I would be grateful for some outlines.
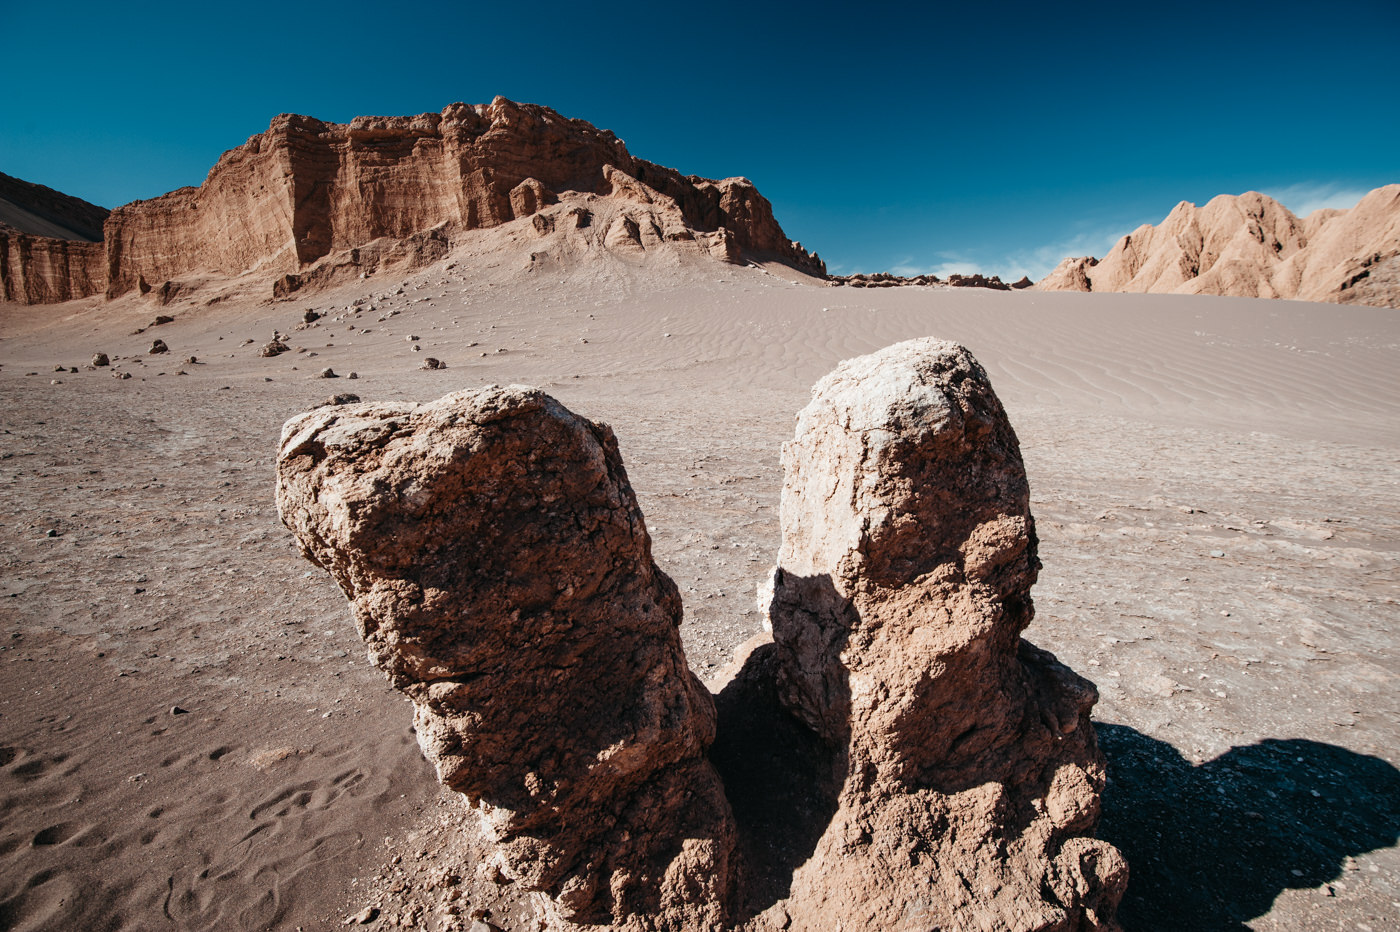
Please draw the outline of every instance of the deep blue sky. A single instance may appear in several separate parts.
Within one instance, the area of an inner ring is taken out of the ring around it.
[[[299,112],[342,123],[357,115],[433,112],[451,102],[486,103],[495,95],[544,104],[618,133],[636,156],[706,177],[746,175],[767,195],[787,233],[820,252],[833,271],[970,271],[1038,277],[1065,254],[1103,254],[1117,237],[1143,222],[1158,222],[1180,199],[1203,203],[1218,194],[1262,189],[1296,211],[1351,204],[1368,189],[1400,180],[1400,0],[1181,4],[1120,2],[957,4],[715,2],[691,5],[616,3],[438,4],[247,2],[229,4],[72,2],[46,5],[0,0],[5,90],[0,95],[0,170],[110,207],[201,181],[221,153],[263,130],[277,112]]]

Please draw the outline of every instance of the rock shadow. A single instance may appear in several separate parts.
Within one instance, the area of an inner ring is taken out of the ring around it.
[[[806,725],[788,713],[779,702],[775,680],[777,648],[771,642],[755,649],[736,678],[715,698],[718,715],[717,736],[708,756],[721,775],[735,818],[745,888],[739,893],[739,918],[749,918],[789,895],[794,871],[809,859],[837,810],[840,787],[844,777],[844,749],[833,748]]]
[[[717,734],[708,756],[721,776],[735,819],[743,881],[737,896],[737,921],[746,921],[789,895],[794,872],[811,857],[838,808],[848,764],[848,740],[829,741],[789,712],[779,698],[780,649],[771,641],[754,648],[731,681],[716,695]],[[801,580],[814,595],[844,603],[828,576]],[[838,708],[849,707],[849,686],[840,667],[826,686],[835,694]],[[845,642],[845,630],[830,633],[837,653]]]
[[[1311,888],[1339,879],[1347,857],[1394,845],[1400,835],[1400,772],[1385,761],[1328,744],[1299,739],[1269,739],[1247,747],[1237,747],[1203,765],[1191,765],[1175,748],[1124,725],[1096,723],[1100,745],[1108,758],[1109,774],[1099,835],[1122,851],[1130,866],[1130,880],[1117,917],[1125,930],[1190,929],[1200,932],[1244,932],[1247,922],[1268,912],[1278,895],[1288,888]]]

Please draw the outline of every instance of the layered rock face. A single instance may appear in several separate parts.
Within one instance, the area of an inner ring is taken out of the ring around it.
[[[1294,299],[1400,307],[1400,183],[1373,190],[1351,210],[1319,210],[1300,220],[1278,202],[1257,192],[1214,198],[1201,209],[1182,201],[1159,226],[1144,225],[1119,241],[1102,261],[1087,257],[1066,259],[1035,287],[1045,290],[1203,294]]]
[[[276,117],[267,130],[221,156],[203,184],[119,207],[105,216],[100,249],[7,241],[6,298],[31,304],[102,292],[114,298],[149,284],[192,276],[256,274],[279,280],[278,295],[348,270],[372,272],[383,262],[413,265],[441,257],[455,234],[532,218],[537,236],[565,235],[627,255],[662,249],[731,261],[776,260],[818,277],[826,273],[822,260],[785,236],[768,202],[744,177],[710,181],[634,158],[616,135],[543,107],[497,98],[489,105],[452,104],[440,112],[408,117],[362,117],[340,125],[290,113]],[[594,211],[606,214],[606,225],[589,226]],[[597,198],[607,199],[604,209],[588,206]]]
[[[281,115],[262,133],[223,155],[202,185],[119,207],[108,221],[109,296],[133,290],[140,275],[153,282],[196,271],[295,273],[338,251],[359,247],[379,238],[401,239],[444,225],[453,231],[488,228],[533,215],[566,193],[633,196],[666,198],[678,225],[706,235],[725,231],[746,256],[781,260],[818,275],[825,271],[819,260],[785,238],[769,204],[745,178],[708,181],[631,157],[622,141],[582,120],[568,119],[545,107],[497,98],[489,105],[453,104],[440,112],[408,117],[360,117],[347,125],[327,123],[305,116]]]
[[[713,699],[686,667],[677,628],[683,611],[675,585],[652,562],[648,536],[610,429],[574,415],[538,390],[492,387],[454,394],[425,405],[354,404],[320,409],[287,422],[278,470],[278,509],[308,558],[327,569],[345,591],[371,659],[413,700],[420,745],[445,785],[464,794],[480,815],[490,857],[504,876],[546,896],[541,905],[550,924],[605,924],[621,929],[715,929],[727,922],[734,824],[720,781],[705,755],[716,728]]]
[[[838,807],[809,860],[796,871],[786,909],[798,928],[963,929],[1109,929],[1127,877],[1125,864],[1112,846],[1088,837],[1097,821],[1105,768],[1088,716],[1097,691],[1050,656],[1019,638],[1034,614],[1030,592],[1039,568],[1027,483],[1016,437],[981,367],[958,345],[923,339],[844,363],[817,385],[783,454],[782,544],[769,604],[780,700],[833,748]]]
[[[108,210],[43,186],[0,174],[0,300],[30,304],[60,302],[101,292],[105,286],[105,254],[101,243],[103,226]]]
[[[33,236],[0,226],[0,300],[29,304],[55,303],[102,293],[106,279],[106,258],[102,244]]]

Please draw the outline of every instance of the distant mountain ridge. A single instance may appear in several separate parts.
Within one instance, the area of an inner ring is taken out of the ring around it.
[[[0,173],[0,224],[27,235],[77,241],[100,242],[103,237],[103,226],[110,210],[44,186],[25,181]]]
[[[1351,210],[1322,209],[1300,219],[1277,201],[1258,192],[1217,196],[1201,208],[1183,200],[1158,226],[1144,225],[1118,241],[1102,260],[1091,257],[1068,258],[1034,287],[1040,290],[1196,294],[1276,298],[1400,308],[1400,183],[1373,189]]]
[[[276,116],[267,130],[223,154],[202,184],[118,207],[105,217],[100,247],[95,250],[69,240],[0,231],[0,282],[5,300],[42,304],[105,292],[109,299],[136,290],[176,295],[182,277],[255,273],[275,279],[280,293],[355,270],[369,275],[381,264],[421,264],[445,254],[453,236],[529,218],[546,252],[600,252],[636,258],[649,252],[739,261],[772,259],[817,276],[826,274],[822,260],[785,236],[768,202],[746,178],[703,179],[635,158],[615,135],[545,107],[497,98],[489,105],[452,104],[440,112],[403,117],[360,117],[344,125],[291,114]]]

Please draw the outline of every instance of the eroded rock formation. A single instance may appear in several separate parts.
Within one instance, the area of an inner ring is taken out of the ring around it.
[[[101,293],[106,282],[104,249],[102,244],[32,236],[0,225],[0,300],[29,304],[56,303]]]
[[[623,930],[1113,930],[1127,869],[1115,848],[1093,838],[1105,770],[1089,718],[1095,687],[1019,637],[1034,615],[1030,591],[1040,565],[1018,441],[982,369],[961,346],[923,339],[844,363],[818,384],[784,452],[783,543],[767,599],[772,642],[749,646],[716,704],[687,668],[677,632],[682,609],[676,588],[651,560],[649,539],[610,429],[575,416],[537,389],[492,387],[449,395],[431,404],[354,404],[322,408],[287,422],[278,463],[278,508],[308,557],[329,571],[345,592],[372,661],[414,700],[420,745],[444,784],[464,794],[481,816],[484,858],[540,900],[543,929],[595,924]]]
[[[651,560],[650,541],[610,429],[576,416],[538,390],[494,387],[454,394],[424,405],[361,404],[322,408],[289,421],[284,430],[278,472],[278,508],[308,558],[327,569],[344,590],[372,661],[413,700],[420,745],[445,785],[465,795],[480,815],[490,858],[506,878],[547,895],[542,907],[556,928],[570,922],[608,924],[620,929],[706,930],[725,925],[732,877],[733,821],[720,781],[705,755],[716,728],[712,697],[686,667],[678,632],[682,609],[676,586]]]
[[[1031,287],[1033,283],[1025,277],[1013,284],[1007,284],[995,275],[988,277],[979,274],[965,275],[952,273],[945,282],[935,275],[923,274],[912,276],[901,276],[890,273],[859,273],[847,276],[828,276],[828,280],[832,285],[871,288],[940,285],[945,284],[952,287],[974,287],[998,290],[1021,289]]]
[[[1127,870],[1115,848],[1089,837],[1097,821],[1105,768],[1088,715],[1097,695],[1092,685],[1019,637],[1034,615],[1030,592],[1039,568],[1027,482],[1014,432],[981,367],[957,344],[922,339],[846,362],[817,385],[783,454],[782,544],[769,607],[781,702],[832,746],[838,808],[810,857],[795,873],[786,910],[799,928],[962,929],[1110,929]]]
[[[105,254],[100,241],[108,210],[57,191],[0,173],[0,300],[29,304],[60,302],[99,293],[105,286]]]
[[[1035,287],[1045,290],[1202,294],[1292,299],[1400,307],[1400,183],[1371,190],[1352,210],[1318,210],[1300,219],[1276,201],[1257,192],[1216,197],[1201,208],[1183,201],[1158,226],[1144,225],[1119,241],[1102,261],[1091,257],[1067,258]]]
[[[606,198],[616,215],[611,226],[576,237],[594,246],[604,242],[631,254],[658,249],[736,261],[777,260],[814,275],[826,274],[822,260],[785,236],[764,196],[745,178],[706,180],[635,158],[614,134],[545,107],[497,98],[489,105],[452,104],[440,112],[401,117],[360,117],[341,125],[289,113],[273,118],[267,131],[224,153],[201,185],[120,206],[106,217],[102,247],[81,249],[85,280],[68,270],[76,247],[9,246],[9,278],[24,284],[6,288],[11,301],[46,302],[103,291],[111,298],[137,290],[142,282],[172,282],[188,277],[253,273],[277,280],[278,296],[347,272],[372,272],[384,263],[412,267],[441,257],[455,234],[500,226],[547,212],[534,225],[539,235],[576,233],[588,223],[557,223],[589,198]]]

